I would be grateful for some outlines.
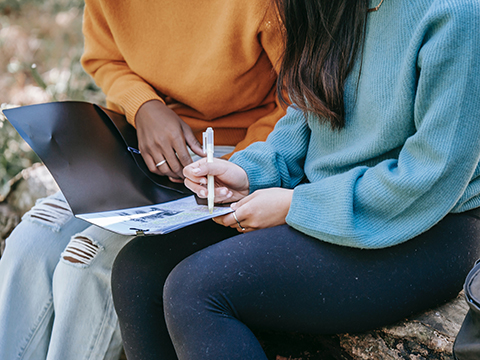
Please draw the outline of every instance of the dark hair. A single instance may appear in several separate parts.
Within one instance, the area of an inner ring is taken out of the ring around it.
[[[274,0],[275,4],[284,27],[284,52],[277,84],[277,89],[280,100],[286,105],[285,92],[291,102],[304,112],[314,112],[323,120],[331,123],[332,129],[340,129],[345,126],[344,89],[346,78],[352,69],[358,53],[363,49],[363,44],[369,0]]]

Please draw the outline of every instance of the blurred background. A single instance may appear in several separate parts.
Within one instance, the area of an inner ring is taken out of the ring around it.
[[[28,105],[54,101],[74,100],[87,101],[104,105],[104,96],[91,79],[82,69],[79,60],[83,50],[83,39],[81,30],[83,9],[84,4],[83,0],[0,0],[0,105],[2,109],[14,106]],[[8,189],[8,181],[21,171],[39,160],[0,112],[0,199]]]

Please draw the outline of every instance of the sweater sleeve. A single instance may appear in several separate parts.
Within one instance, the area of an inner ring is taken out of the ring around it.
[[[269,6],[258,30],[258,38],[263,48],[273,67],[272,74],[272,79],[277,77],[280,62],[281,52],[283,48],[282,43],[282,38],[278,35],[282,32],[278,16],[273,5]],[[243,149],[257,141],[265,141],[267,137],[273,129],[278,120],[285,115],[285,110],[279,100],[274,90],[275,101],[272,103],[273,109],[269,114],[259,119],[248,127],[245,138],[236,145],[235,152]]]
[[[450,212],[465,190],[471,179],[480,158],[480,32],[472,29],[480,29],[480,6],[468,1],[466,6],[458,6],[449,10],[447,17],[444,10],[432,15],[423,37],[424,41],[417,58],[418,84],[416,93],[414,119],[417,132],[407,139],[397,159],[386,160],[372,167],[356,167],[347,172],[323,179],[314,183],[299,185],[294,191],[292,203],[286,220],[289,225],[312,236],[336,244],[361,248],[379,248],[391,246],[412,238],[429,229]]]
[[[244,150],[233,154],[230,160],[243,168],[246,172],[249,180],[250,188],[250,193],[258,189],[274,187],[294,188],[305,176],[303,169],[310,136],[310,131],[306,119],[301,111],[289,108],[286,115],[276,125],[274,131],[270,134],[265,142],[256,142]],[[293,144],[298,144],[298,146],[285,146],[286,143]]]
[[[142,104],[153,99],[163,101],[151,86],[129,68],[115,42],[102,8],[101,2],[97,0],[87,0],[85,6],[83,23],[84,43],[84,52],[81,59],[82,66],[88,74],[92,76],[98,86],[102,89],[106,96],[108,106],[125,113],[128,122],[134,125],[135,116],[137,111]]]

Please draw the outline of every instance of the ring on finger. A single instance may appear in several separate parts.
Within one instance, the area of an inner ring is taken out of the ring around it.
[[[167,162],[166,160],[163,160],[159,162],[154,166],[159,167]]]
[[[242,226],[236,215],[236,213],[234,210],[233,215],[233,216],[237,223],[239,227],[243,232],[244,230],[245,232],[246,228]]]

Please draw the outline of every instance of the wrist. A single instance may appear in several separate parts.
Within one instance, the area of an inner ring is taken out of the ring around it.
[[[157,111],[167,106],[161,101],[156,99],[152,99],[147,101],[140,105],[135,115],[135,122],[139,118],[143,117],[146,113],[148,113],[152,111]]]

